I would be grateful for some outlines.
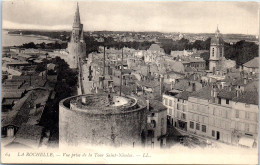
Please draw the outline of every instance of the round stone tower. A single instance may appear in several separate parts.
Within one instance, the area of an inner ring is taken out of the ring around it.
[[[128,146],[140,146],[145,144],[145,136],[147,119],[146,113],[147,110],[145,102],[139,100],[133,97],[124,97],[115,95],[95,94],[96,95],[91,94],[87,95],[80,95],[67,98],[61,101],[59,105],[59,143],[60,147],[64,146],[93,145]]]

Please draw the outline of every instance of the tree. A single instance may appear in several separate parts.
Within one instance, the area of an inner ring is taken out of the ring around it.
[[[259,51],[258,53],[259,46],[252,42],[248,42],[244,40],[242,40],[236,43],[237,44],[231,45],[226,43],[225,46],[225,57],[228,59],[235,60],[237,65],[239,66],[251,60],[255,57],[258,57],[259,55]]]

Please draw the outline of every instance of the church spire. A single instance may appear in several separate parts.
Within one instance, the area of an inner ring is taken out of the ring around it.
[[[215,34],[216,37],[219,37],[220,33],[219,29],[218,28],[218,24],[217,27]]]
[[[74,19],[73,27],[79,27],[80,25],[80,16],[78,3],[77,1],[77,6]]]

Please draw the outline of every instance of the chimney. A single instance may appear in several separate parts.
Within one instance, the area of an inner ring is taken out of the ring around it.
[[[174,85],[174,81],[171,81],[171,90],[172,90]]]
[[[160,75],[160,94],[162,97],[163,89],[163,85],[164,79],[163,75]]]
[[[194,83],[192,83],[192,92],[196,91],[196,84]]]
[[[82,104],[86,104],[86,97],[82,96],[81,99]]]
[[[217,88],[214,88],[213,91],[214,95],[212,96],[216,98],[217,96]]]
[[[147,106],[147,110],[151,109],[150,108],[150,103],[149,98],[147,101],[146,99]]]
[[[244,85],[247,84],[247,78],[244,78]]]
[[[238,90],[236,90],[236,97],[239,97],[240,93],[240,91]]]

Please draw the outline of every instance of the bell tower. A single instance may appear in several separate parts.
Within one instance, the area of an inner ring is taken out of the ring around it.
[[[68,44],[68,48],[67,49],[69,53],[68,57],[68,61],[70,68],[74,68],[72,69],[78,68],[78,63],[80,58],[82,58],[86,57],[86,45],[84,39],[83,24],[81,24],[80,19],[80,15],[78,3],[77,4],[77,5],[73,23],[71,36],[70,40]]]
[[[217,26],[217,29],[215,33],[215,35],[211,40],[210,51],[209,66],[209,70],[215,73],[215,71],[220,68],[222,58],[223,60],[224,54],[224,41],[221,37],[220,31],[219,30]]]

